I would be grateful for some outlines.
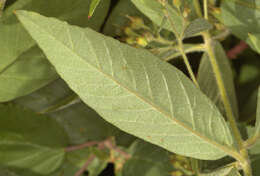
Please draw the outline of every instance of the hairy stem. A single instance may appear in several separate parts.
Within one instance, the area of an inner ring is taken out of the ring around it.
[[[187,56],[185,53],[184,48],[183,50],[183,45],[182,40],[179,39],[178,43],[179,45],[179,50],[183,58],[185,64],[187,68],[192,80],[197,87],[199,87],[199,85],[193,72]]]
[[[242,149],[243,147],[243,143],[240,132],[239,131],[237,127],[237,126],[234,115],[232,111],[232,108],[228,99],[228,96],[224,86],[224,82],[221,75],[220,69],[217,63],[217,59],[216,59],[213,46],[213,42],[208,32],[204,32],[203,35],[206,47],[206,51],[208,54],[213,70],[214,73],[216,78],[217,84],[219,88],[222,101],[223,102],[226,113],[228,120],[230,123],[231,128],[238,143],[239,149]]]
[[[217,84],[219,88],[222,101],[223,102],[225,111],[233,133],[238,145],[240,155],[237,159],[240,163],[242,168],[245,175],[246,176],[252,176],[252,171],[249,157],[248,152],[246,148],[244,148],[243,141],[240,132],[236,123],[235,117],[233,113],[231,105],[229,101],[227,93],[224,86],[224,82],[222,78],[219,66],[217,63],[217,60],[214,51],[213,40],[212,40],[209,32],[207,31],[208,32],[203,32],[203,37],[206,47],[206,52],[207,52],[216,78]],[[204,0],[204,16],[206,20],[208,20],[207,1],[208,0]]]
[[[238,145],[240,153],[243,157],[238,158],[241,164],[243,169],[246,176],[251,176],[251,168],[249,163],[249,159],[247,151],[244,147],[242,138],[239,129],[238,129],[234,115],[232,111],[231,105],[228,99],[228,96],[224,86],[224,83],[221,74],[220,69],[217,63],[215,55],[213,46],[213,42],[209,33],[204,31],[203,36],[206,47],[206,52],[207,52],[216,78],[217,84],[219,88],[222,101],[224,105],[225,111],[229,122],[233,133]]]

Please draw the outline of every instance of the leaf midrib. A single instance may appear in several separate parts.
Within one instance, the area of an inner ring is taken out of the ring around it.
[[[47,31],[41,28],[41,26],[38,26],[32,19],[28,18],[27,18],[31,23],[39,28],[43,33],[47,34],[47,38],[48,37],[60,44],[71,53],[81,60],[81,62],[88,65],[94,69],[101,73],[109,79],[113,81],[118,85],[123,88],[128,92],[132,94],[146,103],[154,109],[156,110],[164,116],[169,118],[186,130],[192,132],[190,133],[197,137],[198,137],[215,147],[223,151],[223,152],[232,156],[235,151],[231,148],[229,146],[220,144],[206,137],[195,131],[180,121],[175,118],[172,118],[171,115],[166,112],[159,107],[156,106],[152,103],[151,103],[141,96],[139,95],[135,92],[129,89],[120,83],[112,77],[95,66],[87,62],[79,55],[66,45],[62,42],[58,40],[51,34]],[[63,22],[67,28],[69,27],[67,22]],[[90,47],[93,49],[92,44]],[[78,29],[78,25],[73,27],[77,27]],[[55,19],[56,20],[57,19],[53,18],[51,19]],[[85,36],[85,31],[84,34]],[[94,53],[96,56],[95,52]]]

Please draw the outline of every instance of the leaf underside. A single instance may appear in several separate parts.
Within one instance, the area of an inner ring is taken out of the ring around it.
[[[228,127],[222,116],[215,106],[206,96],[201,93],[185,75],[169,64],[162,61],[146,51],[130,47],[111,38],[103,36],[90,29],[84,29],[74,26],[72,26],[53,18],[47,18],[33,12],[19,11],[17,14],[19,19],[45,53],[50,62],[54,65],[57,71],[60,75],[67,83],[80,97],[84,102],[94,109],[105,119],[116,126],[125,131],[162,147],[170,151],[195,158],[213,160],[220,158],[228,154],[227,147],[232,145],[233,141]]]

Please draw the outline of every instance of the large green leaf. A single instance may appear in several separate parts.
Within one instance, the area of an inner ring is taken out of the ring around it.
[[[68,97],[74,97],[76,96],[73,92],[66,84],[63,80],[59,78],[46,86],[26,96],[18,98],[14,101],[15,104],[19,104],[19,105],[30,109],[38,113],[50,113],[54,112],[58,110],[61,110],[68,106],[67,104],[71,102]],[[67,103],[63,100],[65,100],[68,99]],[[59,103],[63,101],[63,104]],[[57,109],[53,108],[56,107]]]
[[[12,99],[29,93],[41,87],[54,80],[58,77],[55,70],[49,63],[46,59],[44,55],[39,48],[35,46],[24,53],[18,57],[16,63],[10,66],[3,70],[0,74],[0,101],[8,101]]]
[[[102,35],[90,29],[83,29],[75,26],[71,26],[66,23],[53,18],[47,18],[33,12],[19,11],[17,14],[20,20],[45,53],[60,75],[68,84],[80,97],[83,101],[89,105],[108,121],[123,130],[176,153],[197,158],[213,160],[220,158],[228,154],[229,147],[233,144],[232,137],[229,129],[221,114],[209,99],[181,72],[169,64],[162,61],[147,51],[130,47],[111,38]]]
[[[220,91],[217,84],[215,75],[214,74],[212,66],[208,57],[207,52],[203,54],[198,73],[198,80],[201,90],[217,105],[222,112],[224,112],[224,108],[222,103]],[[224,87],[228,95],[229,102],[231,105],[233,113],[237,118],[238,116],[238,111],[236,95],[234,85],[234,83],[232,71],[230,64],[223,48],[220,43],[216,42],[214,44],[215,57],[216,55],[217,63],[221,71],[221,75],[224,83]]]
[[[101,25],[105,16],[105,13],[109,4],[109,0],[108,3],[103,3],[103,7],[100,6],[100,11],[105,11],[102,14],[103,18],[99,19],[95,18],[95,15],[89,22],[87,18],[88,13],[86,9],[88,9],[90,2],[89,0],[77,0],[73,1],[67,0],[36,0],[38,1],[30,0],[26,0],[24,1],[18,1],[9,8],[4,15],[0,30],[0,47],[0,53],[4,55],[0,57],[6,58],[1,61],[0,71],[1,70],[10,64],[14,62],[21,53],[32,47],[35,43],[23,28],[12,13],[15,10],[19,9],[32,10],[40,13],[45,15],[54,16],[67,21],[71,24],[79,25],[83,27],[90,26],[97,30]]]
[[[78,103],[65,109],[52,113],[51,116],[55,118],[66,130],[70,138],[70,142],[74,144],[79,144],[94,140],[95,141],[99,141],[104,140],[112,136],[116,137],[117,144],[122,145],[128,145],[135,138],[131,136],[114,127],[114,126],[108,123],[103,119],[92,109],[86,105],[82,103]]]
[[[173,167],[170,161],[169,153],[163,149],[159,148],[158,147],[143,141],[139,140],[132,144],[130,148],[131,158],[127,160],[123,167],[122,174],[122,175],[127,176],[133,176],[137,175],[144,176],[169,176],[170,172],[174,171],[173,170]]]
[[[260,19],[259,21],[260,15],[260,1],[258,0],[223,0],[221,6],[221,13],[223,18],[221,18],[226,26],[230,28],[231,32],[239,38],[247,42],[253,48],[257,50],[255,43],[259,43],[260,37],[259,33]],[[254,42],[250,38],[250,34],[252,35],[255,40]]]
[[[0,70],[0,78],[1,76],[0,84],[5,86],[1,87],[0,102],[11,100],[15,98],[32,92],[53,80],[54,75],[54,71],[48,62],[42,61],[43,55],[40,50],[36,49],[34,40],[27,33],[12,13],[15,9],[26,9],[57,17],[65,20],[72,24],[78,25],[84,27],[89,26],[94,29],[98,30],[102,24],[108,10],[110,1],[108,0],[104,1],[97,9],[97,14],[95,14],[91,20],[86,19],[88,14],[87,10],[89,6],[89,0],[77,0],[73,1],[69,0],[39,0],[35,1],[31,0],[24,0],[22,1],[18,1],[8,8],[4,14],[3,19],[0,23],[1,28],[0,29],[0,55],[1,59]],[[24,61],[19,61],[22,57]],[[24,66],[26,69],[20,69]],[[9,90],[5,88],[9,86]],[[16,84],[13,84],[14,80]]]
[[[9,167],[24,170],[22,175],[26,175],[30,172],[32,172],[45,175],[49,174],[59,168],[63,162],[65,153],[63,148],[67,145],[68,139],[64,131],[55,120],[50,118],[46,116],[38,115],[30,111],[21,108],[8,106],[0,106],[0,164]]]
[[[75,104],[70,103],[70,97],[74,97],[74,94],[62,80],[59,79],[27,96],[19,98],[14,102],[20,105],[31,109],[37,112],[45,112],[48,110],[53,110],[48,112],[48,115],[56,119],[66,131],[69,137],[70,144],[81,144],[86,142],[92,140],[98,141],[107,139],[109,137],[114,136],[118,145],[128,146],[135,138],[123,132],[117,128],[103,120],[94,110],[80,102],[74,103]],[[58,109],[52,108],[54,107]]]
[[[165,18],[165,12],[164,14],[165,7],[162,6],[159,1],[155,0],[131,0],[138,9],[144,14],[152,21],[159,26],[160,26],[170,31],[175,32],[179,35],[183,32],[185,25],[184,18],[179,14],[177,10],[169,5],[168,5],[167,9],[169,16],[171,19],[171,21]],[[173,31],[173,26],[176,29],[174,30]],[[174,26],[171,25],[173,24]]]

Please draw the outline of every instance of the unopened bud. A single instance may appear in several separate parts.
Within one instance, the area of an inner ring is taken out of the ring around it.
[[[192,9],[190,9],[186,7],[185,6],[183,13],[183,17],[186,18],[187,18],[191,10]]]
[[[130,19],[131,22],[130,27],[133,29],[137,29],[135,30],[141,29],[146,27],[142,19],[138,17],[136,17],[126,16]]]
[[[147,46],[148,44],[147,40],[143,37],[138,37],[136,40],[137,44],[143,47]]]
[[[174,7],[175,5],[176,7],[176,8],[180,9],[181,4],[181,0],[173,0]]]

